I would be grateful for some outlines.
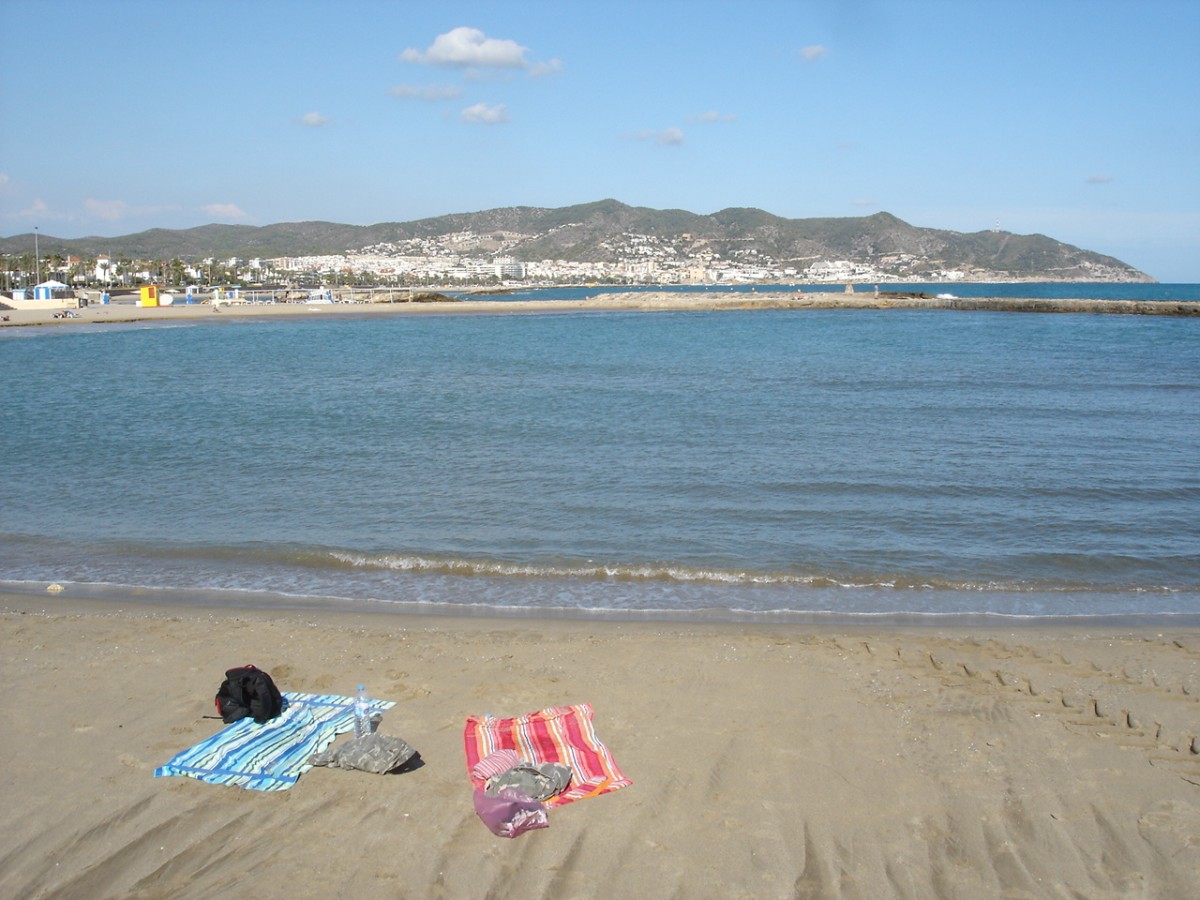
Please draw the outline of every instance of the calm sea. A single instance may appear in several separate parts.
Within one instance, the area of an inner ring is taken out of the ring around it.
[[[198,597],[236,603],[378,603],[430,611],[481,610],[795,620],[887,615],[1107,616],[1200,614],[1200,319],[928,311],[771,311],[602,313],[278,320],[0,330],[0,587],[40,591],[51,581],[81,593]],[[1177,286],[1122,285],[1118,297]]]

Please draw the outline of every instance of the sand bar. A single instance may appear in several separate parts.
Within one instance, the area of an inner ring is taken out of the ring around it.
[[[11,310],[4,313],[8,318],[0,326],[101,324],[106,323],[158,322],[255,317],[299,316],[304,318],[415,315],[538,313],[620,311],[694,311],[732,309],[912,309],[1200,316],[1200,301],[1163,302],[1097,299],[991,298],[942,298],[875,295],[872,291],[815,293],[776,292],[766,291],[750,293],[649,291],[599,294],[583,300],[465,300],[454,302],[348,304],[254,303],[220,305],[219,309],[208,304],[183,304],[155,308],[124,304],[92,305],[76,311],[77,318],[55,318],[55,310]]]
[[[570,620],[447,618],[349,612],[242,610],[70,598],[68,594],[1,594],[3,700],[0,895],[8,897],[784,897],[1185,897],[1200,879],[1200,629],[1151,627],[823,628]],[[397,701],[380,728],[419,749],[425,766],[395,777],[315,768],[286,793],[266,794],[152,775],[154,767],[222,727],[208,716],[224,668],[252,662],[269,671],[285,690],[350,693],[361,679],[381,698]],[[633,786],[551,811],[550,828],[507,840],[492,835],[473,813],[461,731],[469,714],[517,715],[555,704],[591,702],[598,731]]]

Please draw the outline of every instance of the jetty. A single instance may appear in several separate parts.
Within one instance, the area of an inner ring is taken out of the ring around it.
[[[833,292],[765,292],[722,294],[700,291],[664,292],[629,292],[600,294],[582,301],[536,301],[539,307],[581,307],[591,309],[633,309],[656,310],[685,309],[897,309],[960,310],[1038,313],[1080,313],[1185,316],[1200,316],[1200,301],[1156,301],[1101,299],[1067,299],[988,297],[969,298],[898,292]],[[502,301],[494,301],[493,305],[500,307],[507,305]]]
[[[598,294],[580,299],[521,300],[457,298],[434,291],[376,293],[372,298],[357,297],[355,302],[325,297],[321,301],[206,303],[145,307],[131,303],[86,306],[64,319],[50,310],[0,309],[0,326],[147,321],[177,321],[187,318],[210,317],[218,318],[298,315],[305,316],[424,315],[485,314],[489,315],[619,311],[691,311],[792,309],[799,310],[950,310],[1019,313],[1056,313],[1142,315],[1185,317],[1200,316],[1200,301],[1155,301],[1104,299],[1063,299],[988,297],[966,298],[892,292],[770,292],[732,293],[701,291],[625,291]]]

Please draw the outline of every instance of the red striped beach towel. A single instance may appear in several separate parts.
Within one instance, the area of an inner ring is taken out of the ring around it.
[[[567,789],[546,802],[546,806],[558,806],[577,800],[613,791],[632,784],[620,771],[607,748],[596,736],[593,725],[593,712],[589,703],[549,708],[516,718],[499,718],[489,715],[472,716],[467,719],[464,738],[468,774],[477,790],[484,789],[485,780],[473,773],[476,763],[499,750],[515,750],[525,762],[540,763],[547,762],[563,764],[571,769],[572,779]]]

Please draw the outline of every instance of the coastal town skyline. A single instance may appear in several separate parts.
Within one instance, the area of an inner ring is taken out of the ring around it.
[[[1070,3],[1040,5],[867,2],[634,4],[448,3],[434,9],[369,2],[110,4],[5,0],[6,26],[12,34],[45,34],[43,57],[10,54],[0,65],[0,107],[10,125],[0,139],[0,234],[39,232],[67,238],[219,223],[255,225],[312,220],[374,224],[516,205],[561,206],[610,195],[635,205],[709,213],[728,207],[759,207],[787,217],[853,217],[886,210],[920,226],[970,232],[993,228],[1044,235],[1121,259],[1162,281],[1200,282],[1200,127],[1191,111],[1200,103],[1200,65],[1190,49],[1200,34],[1200,7],[1183,1]]]

